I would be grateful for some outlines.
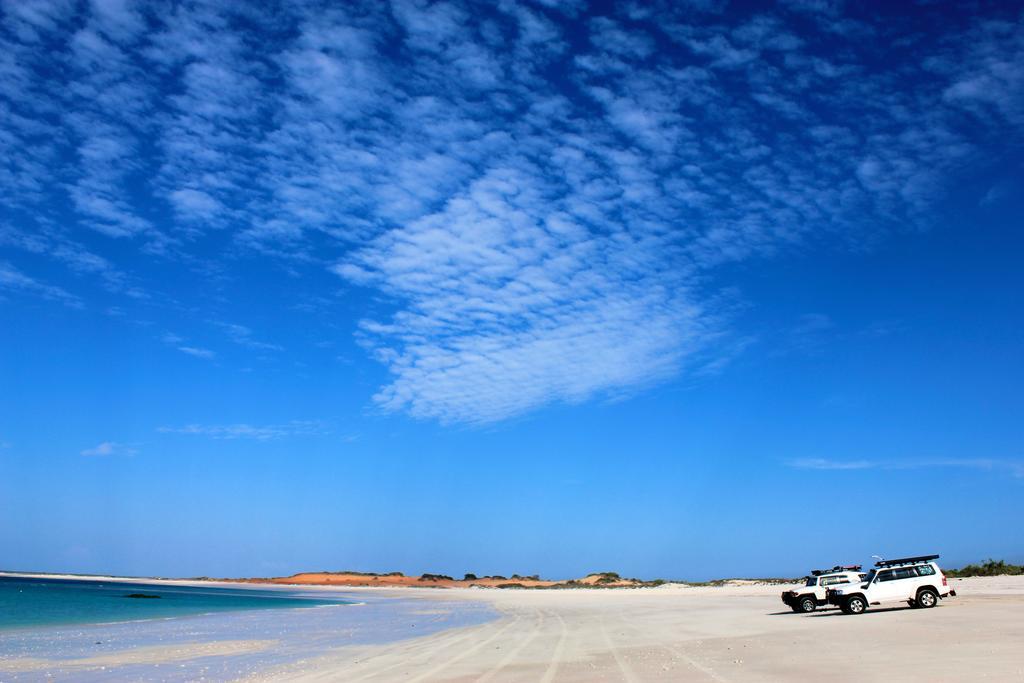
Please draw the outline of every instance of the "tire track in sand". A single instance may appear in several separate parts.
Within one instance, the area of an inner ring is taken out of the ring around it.
[[[639,680],[625,661],[621,653],[615,646],[608,632],[605,620],[602,616],[601,621],[601,629],[605,643],[609,651],[612,655],[622,674],[624,680],[630,683],[638,683]]]
[[[409,665],[409,660],[419,657],[426,653],[427,662],[436,652],[451,648],[478,635],[476,632],[480,627],[466,627],[466,631],[457,637],[450,634],[442,634],[443,639],[438,642],[430,637],[424,642],[415,645],[413,653],[408,653],[409,647],[408,642],[397,644],[385,651],[363,660],[359,663],[371,663],[377,660],[386,658],[395,653],[406,652],[406,656],[402,657],[395,663],[377,670],[366,671],[357,677],[349,680],[358,681],[364,681],[378,677],[387,672]],[[505,628],[512,624],[507,624]]]
[[[704,674],[717,683],[728,683],[728,679],[723,678],[723,677],[710,668],[702,664],[690,655],[668,644],[659,642],[652,645],[678,658],[683,660],[693,668]],[[619,619],[624,625],[640,633],[645,633],[644,629],[627,620],[620,616]]]
[[[414,677],[409,679],[409,683],[414,683],[425,680],[438,673],[447,669],[452,665],[479,650],[500,636],[521,621],[521,615],[517,617],[498,630],[489,637],[481,641],[431,669]]]
[[[517,655],[521,652],[542,633],[543,625],[545,621],[545,615],[543,611],[537,610],[535,616],[538,617],[527,637],[522,640],[518,645],[507,653],[493,668],[477,679],[477,683],[485,683],[491,679],[512,662]]]
[[[552,683],[557,672],[564,653],[565,645],[568,635],[568,630],[565,622],[562,616],[556,612],[553,613],[560,623],[560,635],[547,670],[539,683]]]

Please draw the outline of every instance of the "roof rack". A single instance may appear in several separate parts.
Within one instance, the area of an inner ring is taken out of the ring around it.
[[[888,560],[881,560],[875,563],[875,567],[891,567],[903,565],[914,564],[933,560],[939,558],[939,555],[931,555],[911,557]]]
[[[811,570],[811,576],[819,576],[823,574],[827,574],[845,571],[861,571],[861,565],[848,565],[844,566],[840,565],[836,565],[835,567],[829,569]]]

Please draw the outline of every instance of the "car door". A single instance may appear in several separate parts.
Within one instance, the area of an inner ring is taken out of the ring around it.
[[[905,601],[913,597],[916,589],[916,584],[918,577],[916,570],[912,567],[900,567],[881,571],[876,578],[877,587],[873,592],[870,602],[884,602]]]
[[[878,572],[868,592],[869,602],[874,603],[887,602],[900,599],[896,596],[902,591],[898,581],[895,579],[894,570],[890,569],[883,569]]]
[[[894,569],[894,578],[893,582],[895,599],[905,600],[909,600],[914,598],[920,579],[915,567],[906,567]]]
[[[827,594],[827,592],[831,587],[834,582],[834,577],[823,577],[819,580],[819,584],[815,591],[816,597],[820,600],[824,600]]]

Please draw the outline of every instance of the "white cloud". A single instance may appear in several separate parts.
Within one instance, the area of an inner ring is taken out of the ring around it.
[[[145,21],[140,12],[141,3],[134,0],[90,0],[91,5],[95,19],[102,29],[112,40],[117,41],[129,40],[133,38],[145,28]]]
[[[824,470],[866,470],[870,469],[893,470],[904,470],[946,468],[973,469],[1008,473],[1017,478],[1024,477],[1024,461],[1019,461],[979,458],[960,458],[875,461],[867,460],[834,460],[819,458],[807,458],[788,461],[787,466],[797,469]]]
[[[223,425],[213,425],[191,424],[180,427],[162,427],[157,430],[162,433],[185,435],[203,436],[219,439],[231,440],[236,439],[251,439],[263,441],[291,437],[322,435],[328,433],[324,423],[317,421],[292,421],[287,423],[276,425],[254,425],[243,423]]]
[[[86,448],[79,453],[84,456],[129,456],[137,454],[137,450],[131,447],[119,443],[106,441],[99,444],[91,448]]]
[[[84,308],[81,299],[58,286],[45,283],[26,275],[10,264],[0,261],[0,291],[4,290],[20,292],[38,296],[47,299],[60,302],[72,308]]]
[[[223,329],[226,333],[235,343],[248,348],[260,351],[283,351],[283,347],[279,345],[261,341],[254,338],[252,330],[245,326],[233,323],[219,322],[216,325]]]
[[[876,463],[864,460],[842,461],[831,460],[819,458],[796,459],[787,463],[788,466],[798,469],[825,470],[860,470],[878,467]]]
[[[547,192],[536,169],[522,165],[492,171],[472,184],[464,196],[453,198],[442,211],[381,236],[336,268],[338,273],[360,283],[377,286],[406,303],[406,308],[390,322],[363,322],[367,343],[388,363],[396,378],[375,397],[387,409],[408,409],[413,415],[449,421],[491,421],[511,416],[551,401],[579,402],[599,392],[615,392],[670,376],[701,344],[710,324],[688,294],[685,277],[660,260],[658,239],[633,237],[622,231],[601,237],[580,229],[571,213],[557,218],[558,205],[566,201]]]
[[[177,349],[184,353],[198,358],[207,359],[213,359],[216,355],[214,351],[204,348],[189,346],[178,346]]]
[[[129,0],[95,0],[77,5],[5,2],[0,47],[0,118],[0,203],[18,230],[0,226],[0,241],[24,254],[46,257],[118,294],[141,297],[146,293],[122,263],[129,244],[190,268],[226,244],[226,259],[198,266],[225,275],[240,256],[278,258],[294,276],[329,267],[350,286],[368,289],[358,338],[391,374],[375,398],[382,407],[446,421],[491,422],[547,404],[622,394],[686,371],[711,372],[737,352],[714,286],[719,266],[823,242],[859,245],[891,230],[927,226],[945,189],[973,171],[984,145],[1019,145],[1024,118],[1021,18],[1007,11],[917,42],[910,62],[904,48],[866,39],[875,28],[845,15],[842,2],[791,0],[783,10],[709,17],[723,2],[666,3],[657,12],[634,2],[605,17],[584,17],[576,6],[497,5],[485,13],[455,2],[346,3],[331,9],[299,1],[274,9],[230,3],[184,3],[154,13]],[[0,266],[0,288],[76,305],[82,300],[12,259]],[[225,322],[223,330],[238,345],[264,351],[281,350],[242,326]],[[165,342],[195,357],[214,358],[214,352],[179,337]],[[206,310],[204,319],[232,319],[232,312]]]
[[[209,195],[202,191],[189,188],[185,188],[171,191],[170,200],[179,214],[189,219],[207,219],[213,217],[223,210],[223,206]]]

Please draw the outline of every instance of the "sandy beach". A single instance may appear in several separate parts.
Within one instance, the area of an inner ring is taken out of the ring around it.
[[[804,615],[791,613],[780,601],[778,586],[689,587],[673,584],[655,589],[617,590],[508,591],[460,589],[443,591],[445,599],[487,600],[503,617],[487,624],[381,646],[351,647],[293,666],[264,672],[247,680],[331,681],[818,681],[929,681],[1024,680],[1024,660],[1020,649],[1024,639],[1024,576],[952,580],[959,595],[932,610],[874,609],[861,616],[847,616],[830,609]],[[416,591],[426,600],[437,598],[438,591]]]
[[[873,608],[863,615],[849,617],[831,608],[795,615],[778,599],[783,586],[736,581],[722,587],[669,584],[655,588],[562,590],[289,587],[279,589],[338,593],[363,599],[359,606],[327,611],[305,610],[264,611],[121,625],[121,630],[97,626],[29,637],[19,653],[0,657],[0,681],[47,680],[152,680],[325,681],[741,681],[927,681],[1024,680],[1024,658],[1019,653],[1024,637],[1024,576],[950,579],[959,595],[930,610]],[[57,641],[80,638],[84,647],[60,650]],[[90,648],[93,632],[109,640],[100,651]]]

